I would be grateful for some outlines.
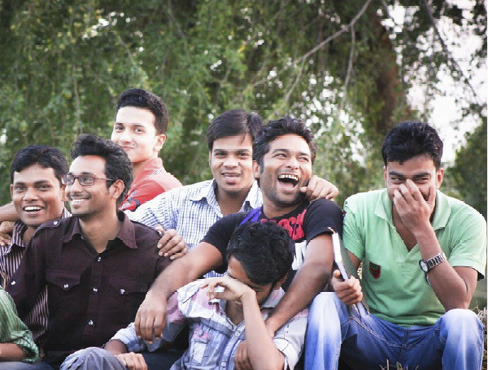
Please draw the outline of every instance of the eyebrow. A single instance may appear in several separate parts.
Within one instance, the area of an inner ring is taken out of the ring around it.
[[[297,153],[298,155],[311,156],[311,154],[306,152],[296,152],[289,149],[279,148],[272,150],[272,153],[280,152],[293,153]]]
[[[389,176],[397,176],[402,178],[406,178],[407,177],[403,174],[392,170],[393,171],[389,171]],[[431,173],[427,172],[421,172],[423,173],[415,174],[411,177],[414,178],[418,178],[427,176],[431,176]]]
[[[220,151],[227,152],[244,152],[251,153],[251,150],[249,149],[243,149],[245,148],[237,149],[230,149],[218,148],[214,148],[213,147],[212,152]]]
[[[96,177],[97,175],[91,172],[88,172],[84,171],[79,174],[81,175],[76,175],[72,172],[70,172],[72,171],[68,172],[68,175],[78,176],[83,175],[92,175]]]
[[[34,185],[48,184],[51,182],[48,180],[41,180],[34,182]],[[27,182],[21,181],[14,181],[13,185],[25,185],[26,183]]]

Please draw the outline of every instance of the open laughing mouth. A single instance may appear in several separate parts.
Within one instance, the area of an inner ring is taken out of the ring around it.
[[[297,175],[287,174],[283,174],[278,176],[278,181],[285,184],[291,184],[293,189],[299,182],[299,178]]]

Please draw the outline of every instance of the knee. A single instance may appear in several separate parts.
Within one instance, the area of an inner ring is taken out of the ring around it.
[[[468,309],[452,309],[445,313],[441,318],[440,331],[446,336],[460,339],[465,337],[478,340],[478,339],[483,337],[483,325],[477,315],[472,311]]]
[[[450,327],[454,325],[455,327],[464,326],[473,328],[476,327],[481,327],[481,322],[477,316],[474,312],[468,309],[453,309],[446,312],[441,318],[445,326]]]
[[[322,292],[317,295],[313,301],[310,307],[310,312],[315,311],[319,311],[323,312],[325,310],[337,309],[337,306],[341,304],[341,301],[337,297],[336,293],[332,292]]]
[[[84,349],[79,350],[68,356],[62,364],[59,370],[71,370],[86,369],[88,364],[100,361],[98,359],[102,359],[109,355],[109,352],[101,348],[97,347],[89,347]]]

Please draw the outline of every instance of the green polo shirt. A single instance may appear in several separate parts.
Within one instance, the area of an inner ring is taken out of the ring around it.
[[[353,195],[347,199],[344,206],[344,243],[346,248],[363,261],[362,288],[368,303],[371,313],[385,320],[402,326],[423,325],[433,325],[445,311],[430,285],[426,282],[424,273],[419,266],[421,255],[417,244],[409,252],[393,224],[392,205],[386,189]],[[437,190],[435,212],[433,220],[433,227],[440,245],[452,266],[469,266],[478,271],[481,276],[484,274],[486,265],[486,223],[482,215],[463,202],[445,195]]]

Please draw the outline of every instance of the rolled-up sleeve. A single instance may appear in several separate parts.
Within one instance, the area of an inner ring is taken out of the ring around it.
[[[308,309],[304,309],[291,319],[276,332],[273,340],[277,348],[285,356],[285,364],[284,368],[294,369],[298,361],[303,350],[307,325]]]

